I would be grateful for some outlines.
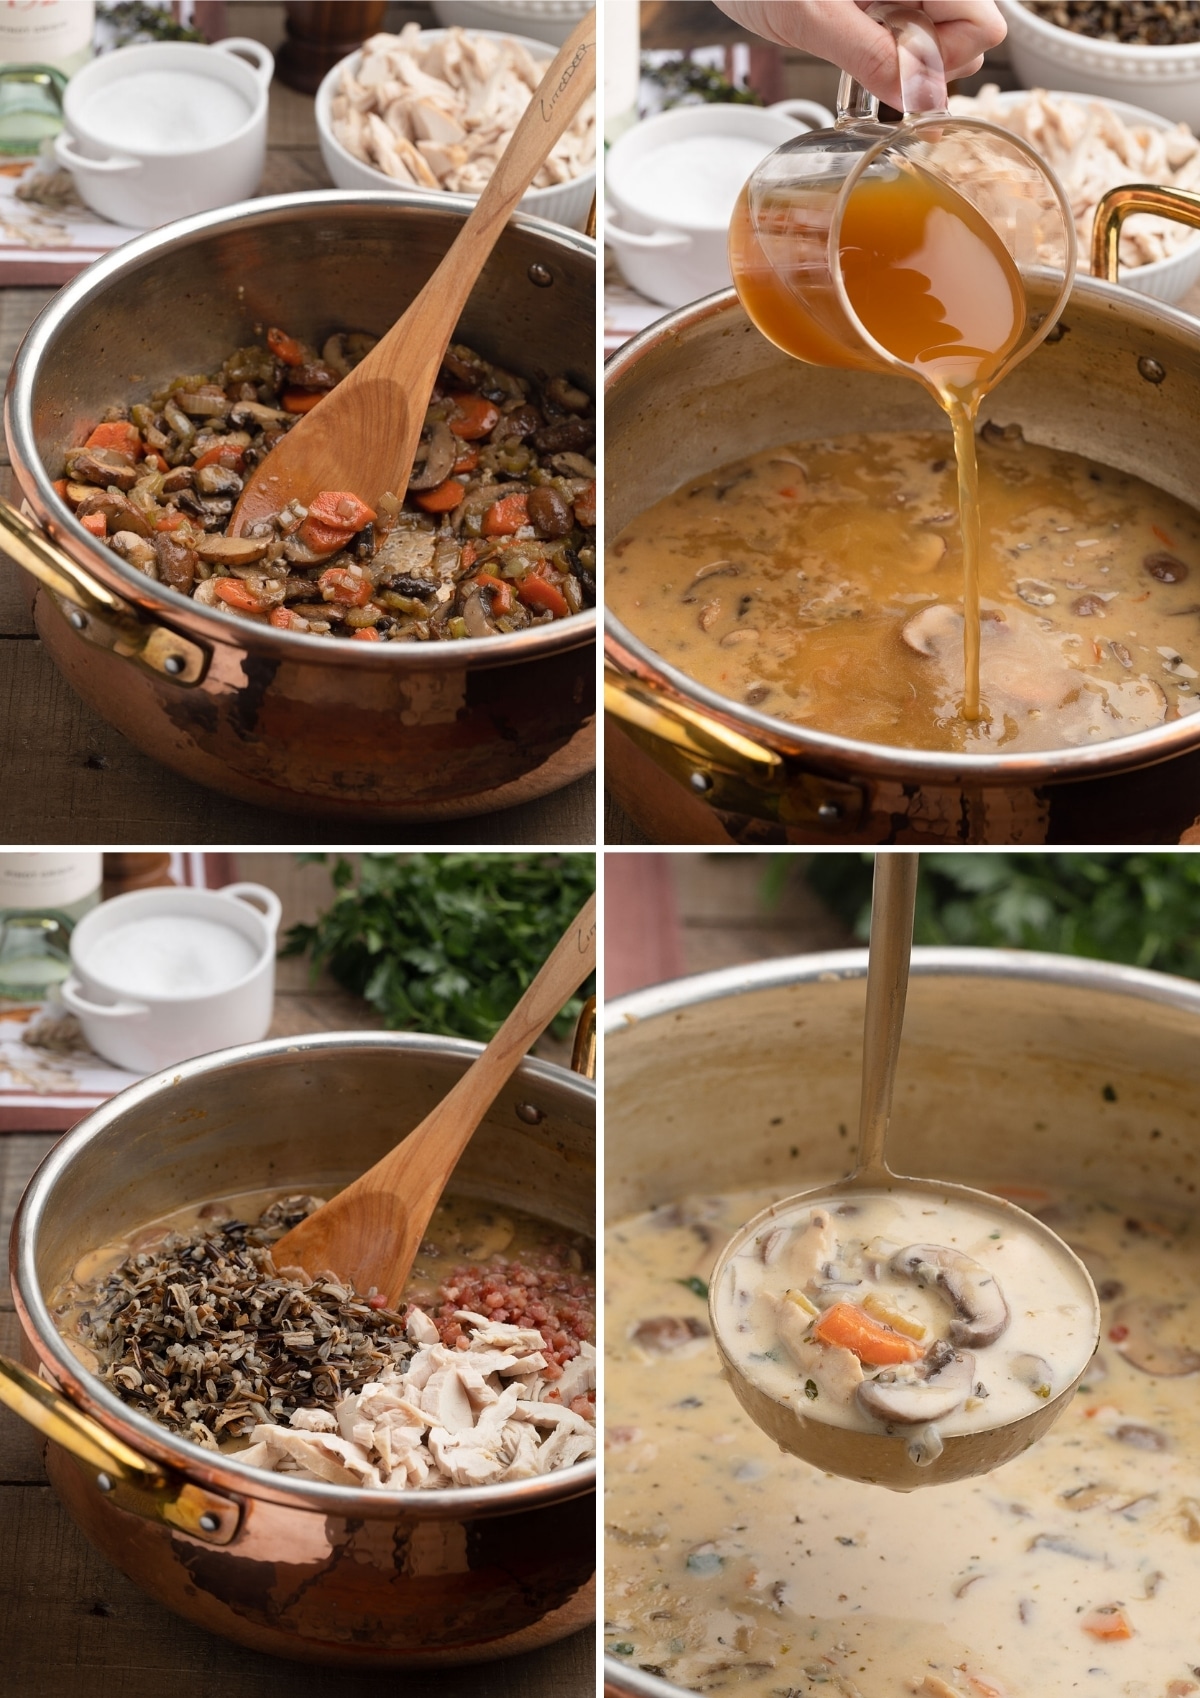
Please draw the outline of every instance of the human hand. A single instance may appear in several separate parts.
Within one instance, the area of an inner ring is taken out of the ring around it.
[[[896,41],[890,29],[865,15],[872,0],[716,0],[719,8],[744,27],[769,40],[808,51],[846,70],[882,102],[903,111]],[[914,9],[922,11],[933,26],[943,58],[946,80],[972,75],[981,68],[984,52],[1004,39],[1006,24],[993,0],[913,0]]]

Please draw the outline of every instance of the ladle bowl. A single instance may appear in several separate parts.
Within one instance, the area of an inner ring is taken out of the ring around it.
[[[918,1464],[908,1451],[914,1428],[900,1425],[889,1431],[862,1431],[815,1418],[805,1394],[803,1376],[797,1371],[794,1396],[780,1398],[750,1377],[727,1347],[728,1326],[721,1312],[721,1294],[731,1261],[773,1221],[820,1204],[846,1201],[858,1189],[882,1190],[878,1181],[844,1180],[778,1200],[754,1216],[728,1241],[714,1268],[709,1285],[710,1324],[727,1382],[750,1418],[783,1449],[828,1473],[901,1491],[948,1483],[992,1471],[1017,1456],[1043,1436],[1066,1408],[1085,1373],[1099,1338],[1101,1319],[1095,1288],[1082,1262],[1059,1237],[1034,1216],[1006,1200],[970,1187],[933,1180],[895,1176],[894,1184],[908,1192],[926,1193],[940,1204],[968,1204],[993,1216],[999,1224],[1033,1237],[1077,1275],[1081,1291],[1090,1294],[1092,1345],[1071,1381],[1026,1414],[997,1426],[961,1433],[942,1432],[942,1450],[932,1460]]]

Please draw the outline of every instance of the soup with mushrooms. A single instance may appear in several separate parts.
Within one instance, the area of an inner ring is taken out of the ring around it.
[[[328,1273],[312,1281],[298,1269],[275,1269],[270,1246],[318,1204],[318,1199],[266,1192],[237,1196],[174,1213],[84,1257],[50,1303],[60,1330],[83,1361],[122,1401],[198,1445],[235,1452],[243,1463],[345,1486],[390,1489],[474,1486],[546,1473],[594,1455],[594,1280],[585,1267],[588,1244],[530,1216],[465,1197],[445,1197],[435,1211],[400,1306],[392,1311],[374,1291],[360,1294]]]
[[[706,1280],[717,1248],[772,1196],[762,1191],[693,1198],[617,1223],[606,1242],[608,1651],[692,1691],[750,1698],[903,1698],[1049,1698],[1073,1692],[1168,1698],[1200,1692],[1195,1600],[1200,1593],[1200,1457],[1195,1375],[1200,1373],[1200,1237],[1191,1218],[1129,1214],[1114,1200],[1042,1201],[1031,1206],[1081,1255],[1096,1283],[1105,1310],[1101,1343],[1068,1410],[1037,1445],[993,1474],[904,1496],[821,1473],[775,1447],[739,1408],[722,1379],[705,1316]]]
[[[1200,707],[1200,515],[1143,481],[1075,455],[1026,443],[1018,426],[986,425],[980,435],[982,642],[982,717],[973,723],[960,716],[963,685],[960,542],[951,439],[937,432],[882,432],[795,443],[746,458],[694,479],[630,523],[608,550],[607,593],[613,612],[666,660],[716,693],[787,721],[872,744],[986,754],[1085,746],[1176,720]]]

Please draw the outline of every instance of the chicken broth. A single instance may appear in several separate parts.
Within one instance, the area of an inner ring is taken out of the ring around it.
[[[397,1309],[324,1273],[311,1281],[299,1269],[274,1268],[270,1246],[319,1204],[317,1199],[272,1192],[243,1194],[179,1210],[85,1255],[50,1301],[57,1326],[81,1361],[124,1401],[199,1446],[236,1452],[240,1462],[337,1484],[383,1488],[482,1484],[548,1472],[594,1453],[594,1284],[584,1265],[587,1243],[525,1213],[459,1195],[440,1201]]]
[[[852,1698],[1041,1698],[1075,1691],[1172,1698],[1200,1691],[1200,1646],[1193,1623],[1200,1580],[1200,1467],[1194,1375],[1200,1371],[1200,1239],[1190,1218],[1132,1218],[1108,1200],[1044,1201],[1036,1211],[1076,1249],[1097,1283],[1105,1313],[1101,1346],[1066,1413],[1040,1443],[993,1474],[906,1497],[819,1472],[777,1449],[736,1405],[722,1377],[705,1318],[705,1282],[718,1246],[773,1195],[761,1190],[692,1199],[617,1223],[606,1240],[608,1650],[689,1690],[761,1698],[813,1698],[830,1691]]]
[[[984,1430],[1018,1420],[1071,1385],[1093,1354],[1092,1305],[1084,1271],[1023,1228],[1019,1217],[1002,1229],[996,1213],[955,1198],[857,1189],[853,1197],[830,1205],[786,1207],[768,1217],[725,1266],[713,1300],[718,1329],[737,1369],[770,1396],[814,1421],[863,1432],[898,1432],[906,1437],[911,1460],[924,1466],[941,1454],[943,1436]]]
[[[739,460],[694,479],[635,519],[608,550],[609,605],[634,633],[703,686],[784,720],[867,743],[983,754],[1082,746],[1144,730],[1195,711],[1200,655],[1200,604],[1190,570],[1200,559],[1200,517],[1188,506],[1139,479],[1076,455],[1026,443],[1017,427],[985,425],[979,439],[982,718],[961,718],[964,685],[961,546],[951,441],[939,432],[880,432],[793,443]]]

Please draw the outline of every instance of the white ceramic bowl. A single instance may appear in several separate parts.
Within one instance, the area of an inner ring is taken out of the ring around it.
[[[1141,266],[1120,266],[1119,281],[1123,286],[1168,303],[1179,301],[1200,278],[1200,232],[1196,232],[1173,254],[1162,260]],[[1074,91],[1057,89],[1045,91],[1051,100],[1067,100],[1086,105],[1089,99],[1098,100],[1126,124],[1138,124],[1164,131],[1172,129],[1175,122],[1156,113],[1115,99],[1084,95]],[[1030,94],[1028,89],[1005,91],[996,98],[996,104],[1007,110],[1019,105]],[[1080,241],[1080,267],[1085,270],[1088,264],[1087,243]]]
[[[627,129],[609,149],[606,160],[605,242],[618,256],[623,275],[637,292],[668,307],[678,307],[730,286],[728,227],[737,192],[759,159],[806,130],[832,127],[833,115],[815,102],[796,100],[765,108],[739,105],[707,104],[669,109]],[[745,172],[738,166],[734,194],[729,194],[730,178],[720,182],[712,169],[712,146],[735,141],[745,142]],[[689,149],[695,153],[695,169],[685,172],[688,201],[670,188],[675,159],[684,166]],[[665,172],[661,167],[668,148],[673,159]],[[661,169],[656,172],[648,163],[657,153]]]
[[[336,64],[323,79],[316,96],[315,106],[319,145],[326,168],[338,188],[394,191],[402,187],[405,192],[428,193],[441,192],[407,184],[401,185],[385,173],[357,159],[334,137],[331,120],[331,102],[347,66],[356,73],[361,60],[361,49]],[[520,210],[575,229],[583,229],[595,194],[595,166],[565,183],[529,190],[520,202]],[[472,32],[495,39],[508,39],[522,44],[537,62],[547,66],[554,55],[544,42],[514,34],[511,30],[481,30]],[[425,31],[424,36],[436,36],[445,32]]]
[[[101,216],[134,228],[152,227],[250,198],[259,186],[265,162],[269,87],[275,63],[269,51],[253,40],[232,37],[211,46],[179,42],[158,42],[119,49],[89,62],[69,81],[64,100],[64,130],[54,139],[57,161],[71,172],[81,198]],[[235,130],[206,145],[198,145],[181,124],[174,132],[169,122],[151,140],[144,135],[136,145],[113,146],[111,138],[94,130],[88,120],[88,102],[130,78],[161,78],[173,73],[191,78],[202,76],[238,93],[246,103],[249,115]]]
[[[591,10],[592,0],[434,0],[433,11],[440,25],[502,31],[514,24],[529,36],[560,47],[576,26]]]
[[[1048,23],[1017,0],[997,0],[1008,24],[1007,44],[1012,68],[1023,86],[1050,88],[1131,102],[1172,121],[1183,121],[1200,131],[1200,43],[1175,46],[1147,47],[1098,40]]]
[[[73,972],[60,988],[63,1002],[79,1019],[89,1046],[108,1061],[138,1073],[154,1072],[211,1051],[265,1038],[273,1016],[275,940],[282,909],[278,897],[265,886],[239,882],[215,891],[171,887],[134,891],[101,904],[82,919],[72,932],[70,950]],[[241,934],[254,948],[254,965],[239,978],[207,993],[133,992],[106,979],[95,961],[96,946],[117,928],[138,920],[160,917],[212,920]]]

